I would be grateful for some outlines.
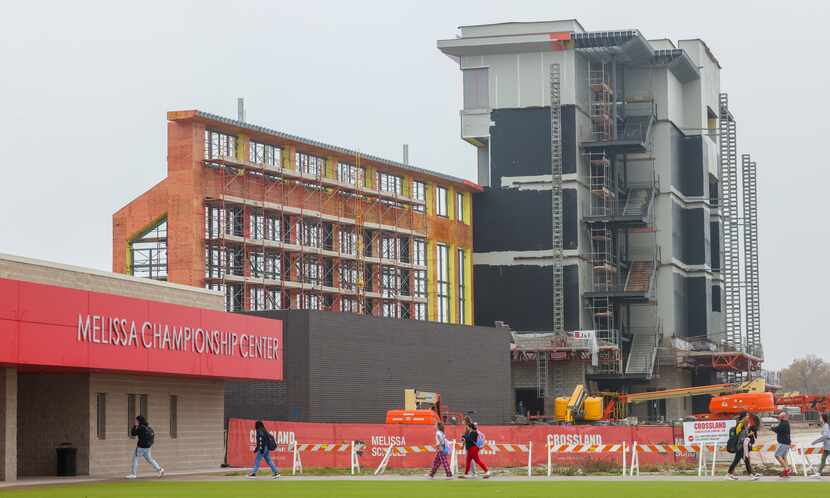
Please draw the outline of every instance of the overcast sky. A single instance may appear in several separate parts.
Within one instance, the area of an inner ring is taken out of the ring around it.
[[[679,2],[475,1],[189,2],[171,0],[134,2],[13,2],[4,7],[0,22],[0,251],[107,270],[111,269],[111,213],[165,177],[166,110],[194,108],[234,117],[236,96],[246,98],[247,121],[398,160],[402,143],[409,143],[413,164],[474,180],[474,149],[459,139],[460,75],[456,64],[435,49],[436,39],[453,37],[462,24],[577,18],[589,30],[638,28],[647,38],[703,38],[722,64],[721,83],[738,121],[739,153],[750,152],[758,163],[760,205],[762,330],[768,368],[784,367],[794,356],[815,353],[830,359],[829,302],[830,264],[821,256],[830,241],[826,215],[830,190],[830,162],[823,152],[830,134],[830,73],[826,66],[830,2],[745,2],[709,1]]]

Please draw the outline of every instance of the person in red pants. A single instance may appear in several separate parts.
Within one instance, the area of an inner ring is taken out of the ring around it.
[[[475,423],[467,418],[465,432],[463,436],[463,440],[466,451],[466,460],[465,473],[458,478],[466,478],[470,471],[472,462],[475,462],[485,473],[481,476],[486,479],[490,477],[490,473],[487,467],[481,460],[479,455],[480,447],[483,443],[479,438],[479,432]]]

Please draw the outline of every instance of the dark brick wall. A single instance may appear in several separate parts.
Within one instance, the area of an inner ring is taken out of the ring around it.
[[[295,310],[288,311],[260,312],[256,314],[285,320],[285,382],[226,382],[225,417],[280,419],[314,422],[350,422],[383,423],[387,410],[403,407],[403,389],[410,388],[441,393],[443,402],[454,411],[475,410],[477,419],[489,424],[508,422],[511,414],[510,381],[509,332],[493,328],[446,325],[427,322],[369,317],[340,313]]]

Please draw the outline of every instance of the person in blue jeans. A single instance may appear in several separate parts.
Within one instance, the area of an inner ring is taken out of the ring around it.
[[[154,432],[144,416],[138,415],[135,419],[133,428],[131,430],[131,435],[137,438],[137,443],[133,457],[131,472],[126,478],[135,480],[140,459],[143,458],[155,469],[159,477],[163,477],[165,471],[155,460],[152,456],[151,449],[154,443]]]
[[[261,420],[257,420],[255,424],[256,436],[256,446],[254,450],[255,456],[254,465],[247,478],[255,479],[263,458],[272,471],[272,478],[276,479],[281,476],[277,467],[273,462],[270,456],[269,441],[271,437]]]

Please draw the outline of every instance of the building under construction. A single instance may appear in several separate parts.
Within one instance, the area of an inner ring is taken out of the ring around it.
[[[168,113],[167,177],[113,215],[113,271],[224,291],[226,309],[234,311],[295,309],[324,310],[460,324],[473,324],[471,194],[481,189],[474,183],[413,166],[357,152],[246,123],[241,106],[238,121],[195,110]]]
[[[463,74],[462,138],[477,148],[478,183],[486,188],[473,196],[475,324],[502,324],[514,331],[512,382],[517,410],[550,415],[553,397],[569,394],[576,384],[587,383],[592,389],[631,392],[709,384],[721,377],[735,381],[758,369],[763,358],[760,337],[755,164],[746,154],[738,165],[735,117],[720,86],[720,64],[703,40],[647,40],[638,30],[587,31],[575,20],[462,26],[457,37],[438,41],[438,48],[458,63]],[[673,418],[695,411],[689,399],[657,400],[632,414],[651,419]]]

